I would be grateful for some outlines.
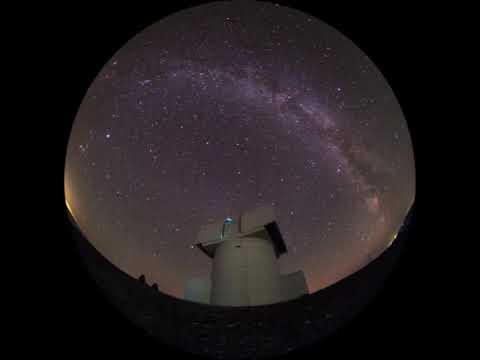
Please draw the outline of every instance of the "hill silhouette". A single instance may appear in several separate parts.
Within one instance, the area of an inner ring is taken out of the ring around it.
[[[327,288],[288,302],[262,306],[246,307],[221,307],[180,300],[161,292],[155,284],[149,284],[148,273],[136,279],[120,270],[95,249],[76,227],[74,227],[74,238],[84,265],[110,303],[136,325],[147,331],[154,339],[193,354],[217,358],[230,358],[235,359],[264,357],[283,354],[305,345],[313,344],[326,337],[345,324],[363,309],[375,295],[392,269],[401,251],[403,234],[383,253],[368,265],[350,276]]]

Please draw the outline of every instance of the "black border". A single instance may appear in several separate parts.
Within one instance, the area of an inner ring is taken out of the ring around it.
[[[140,4],[92,5],[81,3],[51,6],[45,5],[35,14],[31,30],[39,38],[27,43],[28,54],[39,60],[29,68],[45,77],[39,89],[47,96],[42,103],[48,114],[48,140],[53,152],[49,158],[52,167],[50,171],[43,168],[39,173],[49,175],[44,188],[53,188],[50,196],[43,203],[42,215],[59,221],[53,232],[45,233],[45,226],[37,226],[47,256],[41,259],[41,269],[47,272],[43,277],[42,288],[30,302],[37,309],[41,308],[49,329],[35,335],[53,352],[62,354],[75,352],[79,355],[101,354],[134,356],[144,352],[166,357],[178,355],[178,350],[154,343],[140,330],[134,327],[106,302],[82,266],[71,237],[71,225],[65,205],[63,191],[63,174],[66,148],[73,120],[87,89],[102,67],[123,44],[142,29],[169,14],[200,2],[177,1],[173,3]],[[329,355],[340,357],[354,349],[356,356],[370,356],[374,349],[380,355],[395,353],[400,356],[428,354],[424,348],[424,338],[433,322],[425,310],[435,304],[430,291],[430,281],[435,278],[433,271],[425,272],[432,257],[424,257],[438,240],[420,236],[418,223],[426,220],[423,209],[429,202],[425,190],[425,177],[432,165],[428,162],[425,149],[430,146],[423,122],[432,117],[426,93],[428,78],[427,71],[432,65],[429,45],[433,37],[430,30],[435,16],[431,8],[423,9],[417,4],[323,4],[307,1],[291,3],[278,1],[317,16],[347,36],[368,55],[381,71],[393,89],[407,120],[413,144],[417,171],[417,190],[414,215],[408,225],[405,252],[381,293],[363,314],[323,345],[297,351],[292,357],[310,358]],[[39,306],[38,294],[47,301],[45,305]],[[41,164],[31,164],[35,168]]]

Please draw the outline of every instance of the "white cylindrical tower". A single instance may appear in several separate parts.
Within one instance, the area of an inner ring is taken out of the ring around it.
[[[186,295],[189,300],[201,302],[205,302],[203,295],[209,292],[210,304],[226,306],[242,306],[265,305],[288,300],[302,295],[307,292],[302,271],[287,276],[280,274],[278,263],[278,257],[287,252],[286,247],[274,216],[273,207],[261,207],[244,213],[235,220],[227,216],[223,221],[203,226],[199,233],[196,246],[213,260],[213,264],[210,279],[201,280],[201,286],[191,280],[187,285]]]
[[[248,272],[245,254],[245,247],[242,247],[242,240],[235,240],[225,241],[219,245],[215,252],[212,265],[211,280],[212,285],[210,297],[210,303],[215,305],[236,306],[241,306],[249,303],[247,277]]]
[[[275,303],[281,300],[281,278],[274,246],[266,233],[257,235],[227,240],[221,243],[216,250],[213,260],[211,298],[211,304],[217,305],[234,306],[261,305]]]

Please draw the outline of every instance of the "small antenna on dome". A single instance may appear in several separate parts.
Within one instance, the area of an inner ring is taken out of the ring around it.
[[[229,225],[233,223],[234,222],[232,218],[230,217],[226,217],[224,220],[222,228],[221,236],[221,240],[223,240],[225,231],[226,225]]]

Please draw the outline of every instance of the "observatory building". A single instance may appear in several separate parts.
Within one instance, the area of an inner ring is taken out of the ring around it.
[[[213,263],[210,279],[204,279],[194,278],[187,282],[185,293],[185,300],[223,306],[249,306],[270,304],[293,299],[308,293],[305,277],[302,271],[286,274],[280,274],[277,260],[283,254],[287,252],[286,246],[274,217],[273,209],[269,207],[261,207],[243,214],[236,219],[228,217],[223,221],[203,226],[198,235],[196,246],[212,259]]]

